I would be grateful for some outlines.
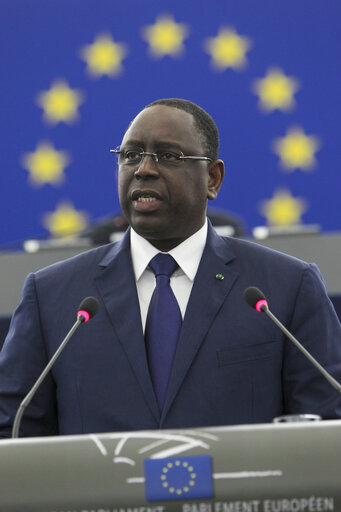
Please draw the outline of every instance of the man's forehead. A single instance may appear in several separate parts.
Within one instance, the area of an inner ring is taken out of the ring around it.
[[[137,121],[153,118],[153,119],[166,120],[172,121],[173,120],[182,120],[187,119],[187,123],[194,123],[194,118],[191,114],[181,109],[172,106],[159,104],[161,105],[156,105],[145,108],[139,112],[132,122],[131,125]]]
[[[187,141],[198,143],[200,140],[200,135],[195,125],[194,117],[190,114],[182,110],[164,105],[156,105],[142,110],[134,119],[131,123],[123,138],[123,143],[130,139],[139,140],[146,139],[166,140],[170,139],[176,141],[182,140],[185,136]]]

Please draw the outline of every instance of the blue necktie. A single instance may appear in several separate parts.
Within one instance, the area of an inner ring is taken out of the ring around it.
[[[145,335],[146,347],[150,372],[160,411],[162,411],[176,347],[180,332],[182,323],[182,318],[178,303],[170,286],[170,277],[178,266],[175,260],[170,255],[159,253],[150,261],[149,265],[156,277],[156,286],[149,307],[146,324]]]

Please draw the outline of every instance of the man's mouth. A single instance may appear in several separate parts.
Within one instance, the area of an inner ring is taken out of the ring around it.
[[[161,200],[161,196],[158,191],[151,189],[140,189],[136,188],[138,189],[133,190],[131,194],[131,197],[133,201],[139,200],[143,200],[152,198],[153,199],[157,199]]]
[[[137,201],[140,202],[151,202],[157,199],[153,196],[141,196],[139,197],[138,197]]]
[[[132,202],[134,207],[136,211],[143,212],[148,212],[155,211],[160,205],[162,200],[159,194],[152,191],[148,192],[140,191],[134,191],[132,195]]]

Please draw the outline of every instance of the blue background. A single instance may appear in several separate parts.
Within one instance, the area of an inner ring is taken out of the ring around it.
[[[324,231],[341,230],[339,171],[341,167],[340,132],[341,103],[340,96],[340,23],[341,5],[339,0],[204,0],[200,1],[112,0],[2,0],[0,4],[0,135],[1,166],[0,181],[0,245],[35,237],[48,237],[49,233],[42,221],[44,213],[54,211],[62,200],[71,202],[76,210],[87,212],[90,223],[118,211],[114,160],[108,149],[118,145],[129,122],[145,104],[162,97],[183,97],[198,103],[215,118],[221,134],[221,156],[227,164],[227,174],[221,193],[213,205],[234,212],[244,220],[247,229],[268,222],[260,210],[260,201],[273,197],[277,189],[284,186],[292,195],[307,200],[307,210],[302,217],[303,224],[320,224]],[[279,158],[270,147],[275,137],[283,137],[289,128],[296,125],[302,127],[306,134],[318,136],[323,144],[316,153],[317,167],[311,171],[283,172],[279,164]],[[38,143],[45,140],[70,154],[71,162],[65,169],[65,181],[59,185],[33,186],[21,162],[23,154],[34,151]],[[268,68],[280,67],[286,75],[295,77],[301,84],[294,96],[297,105],[290,112],[274,111],[267,114],[259,109],[257,95],[251,90],[254,80],[264,77]],[[81,89],[86,99],[78,109],[80,119],[74,124],[60,123],[51,126],[43,120],[42,108],[37,105],[36,98],[39,93],[48,90],[56,79],[66,80],[72,89]],[[124,43],[128,49],[121,76],[93,78],[86,73],[86,64],[80,56],[81,48],[91,43],[102,32],[110,33],[114,41]],[[252,40],[252,46],[247,53],[247,66],[242,70],[229,69],[218,71],[212,67],[210,55],[204,50],[204,41],[217,35],[223,26],[230,26],[239,34]],[[152,56],[141,32],[144,27],[155,24],[157,17],[168,13],[176,22],[188,25],[189,33],[184,41],[185,51],[180,57],[165,56],[157,59]]]

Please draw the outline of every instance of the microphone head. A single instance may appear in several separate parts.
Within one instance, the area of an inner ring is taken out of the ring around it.
[[[77,317],[82,317],[82,321],[85,322],[89,321],[97,312],[99,307],[99,303],[97,299],[97,298],[90,296],[83,299],[79,306],[77,314]]]
[[[268,304],[268,303],[262,291],[255,287],[248,287],[244,292],[244,298],[250,307],[254,308],[259,312],[263,311],[262,307],[266,306],[267,308]]]

